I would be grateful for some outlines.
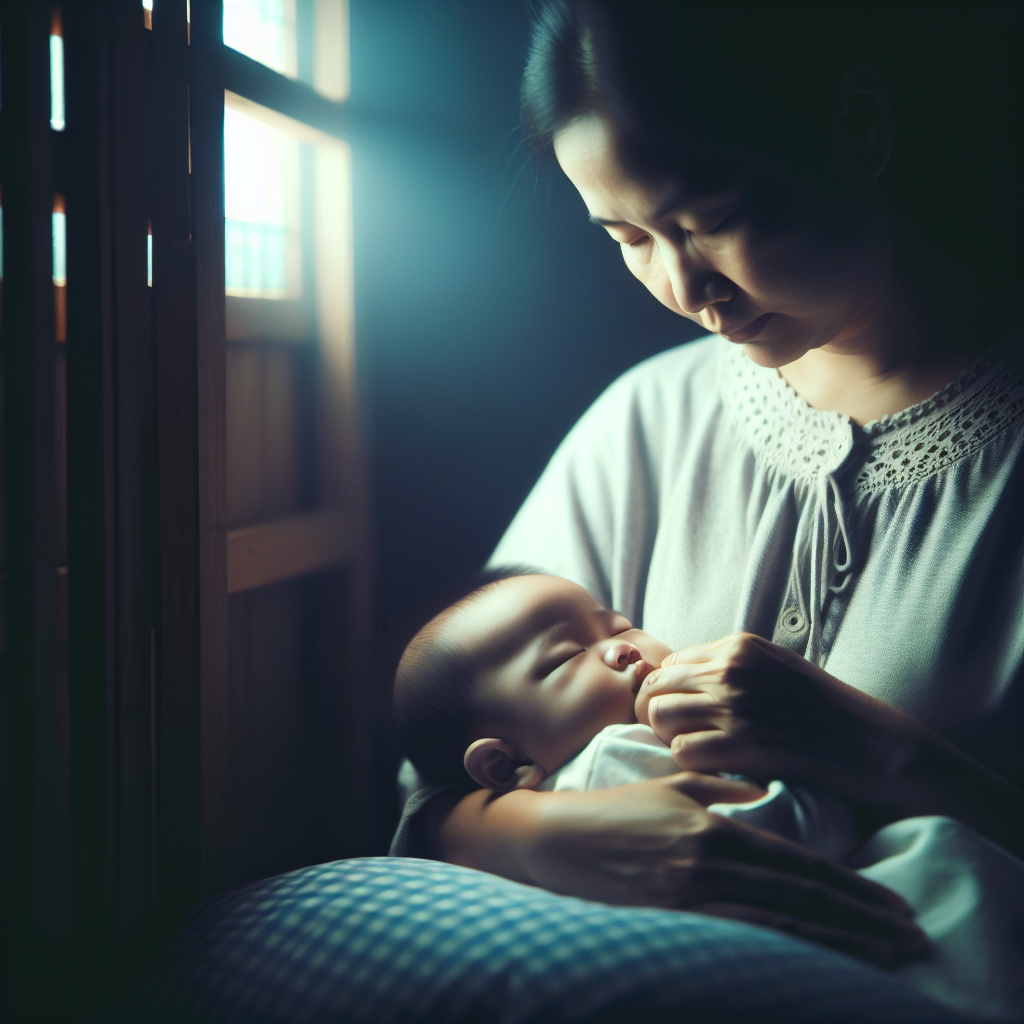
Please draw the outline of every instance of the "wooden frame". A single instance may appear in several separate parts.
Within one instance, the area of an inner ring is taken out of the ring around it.
[[[136,0],[65,0],[62,7],[67,107],[63,133],[49,127],[49,2],[13,0],[0,6],[0,191],[4,206],[2,340],[3,499],[0,508],[2,682],[0,700],[0,1016],[63,1020],[80,1015],[137,971],[198,899],[237,879],[238,777],[232,690],[239,678],[229,659],[229,599],[300,580],[310,612],[311,663],[324,678],[322,708],[344,734],[308,737],[327,752],[319,763],[337,790],[340,822],[324,832],[321,848],[333,857],[362,851],[368,827],[361,676],[336,672],[328,644],[340,609],[360,650],[369,633],[370,554],[365,479],[354,399],[350,257],[320,245],[317,264],[342,300],[318,304],[318,492],[314,505],[291,517],[229,532],[226,527],[225,310],[222,134],[225,87],[301,121],[319,143],[344,125],[344,107],[223,47],[220,2],[188,3],[184,0],[156,0],[150,19]],[[65,196],[67,220],[67,341],[58,360],[50,226],[55,193]],[[313,322],[294,324],[294,310],[268,331],[295,345]],[[345,147],[336,141],[326,148],[343,160]]]
[[[0,828],[0,898],[3,904],[0,991],[4,1015],[26,1010],[30,988],[41,981],[40,961],[47,947],[66,960],[73,925],[65,908],[71,891],[69,840],[67,746],[61,742],[67,716],[67,685],[58,663],[60,636],[56,538],[57,498],[55,486],[55,318],[49,233],[54,187],[54,155],[50,137],[48,38],[51,13],[41,5],[5,5],[0,30],[3,107],[0,113],[0,150],[4,213],[3,393],[6,647],[3,660],[4,769],[3,824]]]

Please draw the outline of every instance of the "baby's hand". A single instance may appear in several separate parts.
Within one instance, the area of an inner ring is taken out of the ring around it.
[[[740,781],[715,775],[691,771],[686,771],[675,777],[678,781],[677,789],[705,807],[718,803],[749,803],[764,797],[767,791],[755,783],[748,781]]]

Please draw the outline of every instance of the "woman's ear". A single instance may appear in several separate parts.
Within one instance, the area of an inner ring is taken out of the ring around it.
[[[852,148],[852,156],[864,181],[875,181],[882,174],[891,156],[894,129],[891,102],[884,81],[875,70],[865,67],[852,72],[843,83],[841,120],[846,130],[848,143]]]
[[[498,738],[485,738],[474,741],[467,749],[464,758],[464,765],[469,775],[482,787],[500,793],[505,793],[517,789],[535,789],[547,775],[544,769],[528,759],[520,757],[512,745]]]

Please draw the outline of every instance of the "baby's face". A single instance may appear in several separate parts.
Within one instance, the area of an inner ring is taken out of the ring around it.
[[[575,755],[606,725],[635,722],[634,703],[643,678],[670,653],[670,648],[632,626],[623,616],[602,606],[582,587],[558,577],[536,575],[513,578],[483,594],[470,608],[467,624],[476,639],[473,645],[481,713],[480,734],[507,739],[548,774]]]

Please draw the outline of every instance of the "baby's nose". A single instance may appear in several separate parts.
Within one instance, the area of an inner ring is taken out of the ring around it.
[[[641,652],[634,646],[626,642],[617,642],[607,648],[603,656],[604,662],[611,667],[618,669],[624,669],[642,658]]]

